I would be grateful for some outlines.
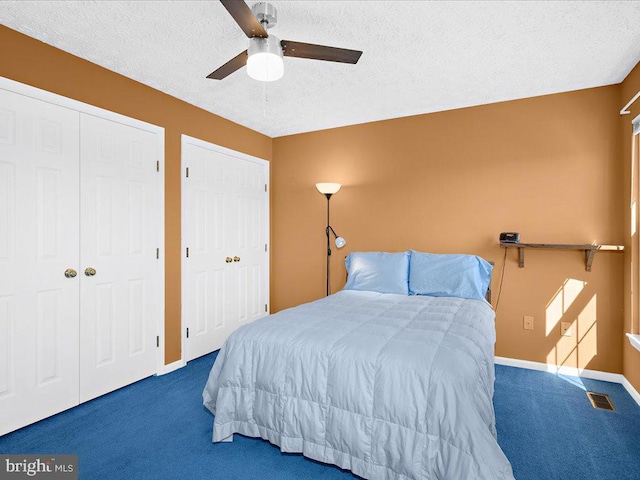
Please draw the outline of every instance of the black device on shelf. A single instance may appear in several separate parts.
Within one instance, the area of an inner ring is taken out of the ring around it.
[[[499,237],[500,243],[519,243],[520,239],[520,237],[519,233],[513,232],[502,232]]]

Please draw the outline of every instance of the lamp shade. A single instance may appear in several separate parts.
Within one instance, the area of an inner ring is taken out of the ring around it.
[[[279,39],[272,35],[267,38],[261,38],[257,37],[251,38],[248,51],[247,68],[248,75],[252,78],[261,81],[274,81],[280,79],[283,75],[284,71],[283,54]]]
[[[346,240],[342,237],[337,237],[335,240],[335,244],[338,249],[339,249],[345,246],[346,244]]]
[[[316,187],[319,192],[326,195],[327,194],[331,194],[331,195],[336,193],[340,190],[341,186],[341,184],[337,183],[328,183],[324,182],[326,183],[316,183]]]

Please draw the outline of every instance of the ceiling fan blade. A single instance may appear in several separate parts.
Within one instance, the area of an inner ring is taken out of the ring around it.
[[[219,0],[230,14],[246,35],[248,38],[256,37],[267,38],[268,34],[251,10],[249,6],[242,0]]]
[[[356,64],[363,52],[361,51],[325,46],[285,40],[281,40],[281,45],[285,56],[337,62],[345,63]]]
[[[248,57],[248,52],[246,50],[241,53],[229,61],[207,76],[207,78],[221,80],[246,65]]]

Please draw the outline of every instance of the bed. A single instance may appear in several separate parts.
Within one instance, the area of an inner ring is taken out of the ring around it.
[[[349,260],[347,266],[353,286],[326,298],[285,310],[239,328],[225,342],[216,359],[203,393],[204,404],[214,415],[213,442],[230,442],[236,433],[268,440],[285,452],[297,452],[316,460],[337,465],[367,479],[513,479],[511,467],[496,441],[495,419],[492,401],[494,380],[493,348],[495,341],[494,312],[484,299],[417,294],[409,288],[409,269],[410,251],[400,267],[402,273],[406,262],[405,292],[402,288],[403,272],[399,277],[400,292],[385,293],[389,286],[367,284],[366,279],[389,284],[390,269],[378,270],[378,276],[361,276],[357,283],[358,271]]]

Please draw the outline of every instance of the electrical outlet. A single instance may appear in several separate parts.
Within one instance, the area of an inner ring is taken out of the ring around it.
[[[534,328],[534,317],[530,316],[524,316],[523,319],[523,328],[526,330],[533,330]]]
[[[561,334],[562,336],[571,337],[572,335],[571,326],[571,322],[561,322]]]

